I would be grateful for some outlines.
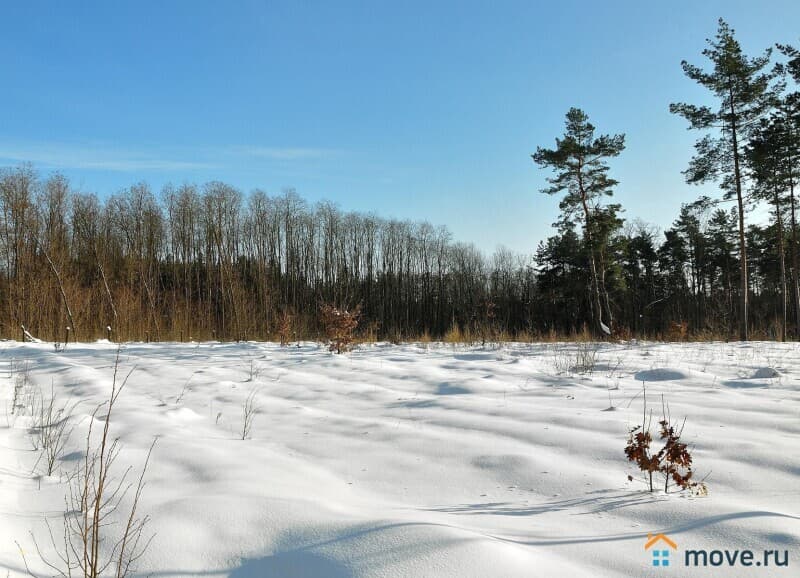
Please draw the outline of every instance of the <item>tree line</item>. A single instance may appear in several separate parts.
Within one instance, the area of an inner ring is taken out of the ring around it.
[[[343,211],[328,201],[311,206],[292,190],[273,196],[258,189],[248,194],[222,182],[165,187],[157,193],[141,182],[107,198],[75,190],[62,174],[40,176],[29,164],[0,171],[0,325],[4,337],[20,337],[22,332],[57,341],[104,337],[145,340],[240,339],[309,338],[321,335],[321,312],[327,306],[360,309],[359,332],[370,337],[395,340],[451,336],[470,339],[531,338],[586,332],[598,335],[732,338],[800,336],[800,292],[795,187],[800,141],[800,93],[786,89],[800,84],[800,52],[789,45],[778,45],[781,60],[774,63],[770,49],[755,59],[744,55],[731,29],[723,21],[705,53],[712,66],[709,72],[684,61],[686,75],[709,89],[718,102],[718,108],[680,103],[669,107],[703,133],[685,175],[689,183],[718,182],[722,199],[703,198],[682,207],[673,225],[662,233],[641,221],[624,219],[622,206],[608,201],[617,183],[610,175],[609,160],[625,152],[625,135],[598,135],[584,112],[574,107],[567,114],[565,133],[552,149],[539,147],[532,160],[555,173],[544,192],[562,197],[556,232],[527,257],[501,248],[489,257],[471,245],[455,241],[446,228]],[[746,210],[759,202],[770,207],[771,222],[746,225]]]
[[[567,113],[566,130],[553,149],[539,148],[533,156],[535,163],[556,173],[542,193],[562,195],[558,233],[538,248],[539,290],[549,292],[552,302],[552,322],[562,328],[588,318],[595,334],[609,334],[613,331],[688,333],[748,339],[753,329],[763,336],[784,339],[800,336],[800,295],[795,187],[800,156],[800,52],[790,45],[775,45],[783,59],[774,62],[771,48],[755,58],[744,54],[733,30],[720,18],[717,34],[703,52],[710,65],[708,70],[683,60],[684,75],[709,90],[715,105],[670,104],[670,111],[687,119],[690,128],[702,132],[684,175],[688,184],[716,183],[722,194],[720,200],[704,197],[684,206],[662,240],[652,229],[637,222],[624,223],[621,205],[606,202],[617,182],[609,176],[608,160],[624,152],[624,135],[597,135],[585,112],[574,108]],[[746,212],[759,204],[768,205],[772,219],[767,225],[746,224]]]
[[[165,188],[157,195],[143,182],[102,200],[94,194],[75,191],[64,176],[56,174],[41,179],[30,165],[4,169],[0,174],[0,286],[2,327],[5,337],[18,337],[23,325],[34,336],[66,341],[65,334],[83,339],[112,335],[122,339],[263,339],[273,337],[288,313],[297,338],[318,335],[320,306],[332,303],[344,308],[362,305],[361,331],[388,338],[443,334],[452,327],[477,327],[492,295],[502,296],[497,325],[514,331],[526,328],[525,311],[533,296],[534,272],[522,258],[502,250],[488,260],[472,245],[456,242],[445,228],[422,223],[382,219],[374,215],[343,212],[327,201],[312,207],[292,190],[273,197],[259,190],[247,195],[221,182]]]

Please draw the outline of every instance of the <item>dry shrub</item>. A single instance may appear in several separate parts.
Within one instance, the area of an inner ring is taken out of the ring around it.
[[[367,343],[374,343],[378,342],[380,325],[380,321],[374,320],[370,321],[366,327],[361,341]]]
[[[40,452],[40,456],[36,463],[43,462],[46,475],[50,476],[54,473],[57,460],[62,456],[72,430],[70,425],[73,407],[65,404],[60,404],[52,387],[49,397],[45,397],[40,389],[35,394],[32,429],[34,448]]]
[[[442,340],[446,343],[463,343],[465,340],[464,335],[458,323],[454,321],[451,326],[445,334]]]
[[[651,450],[652,436],[649,430],[649,426],[637,425],[629,431],[627,446],[625,448],[625,453],[629,461],[634,462],[639,467],[640,471],[644,472],[649,484],[649,490],[654,492],[653,479],[653,474],[659,471],[660,461],[658,455],[653,455]],[[627,480],[632,481],[634,476],[629,475]]]
[[[685,321],[681,321],[677,322],[671,322],[667,334],[667,341],[686,341],[688,334],[688,323]]]
[[[323,304],[320,308],[320,318],[323,328],[328,339],[329,350],[338,354],[351,350],[353,344],[355,331],[358,326],[358,321],[361,311],[361,305],[356,306],[351,312],[345,309],[341,309],[329,304]]]
[[[278,321],[277,330],[278,335],[281,347],[287,347],[292,337],[293,320],[293,316],[290,312],[285,310],[282,313]]]
[[[489,341],[497,341],[497,335],[496,321],[497,313],[497,306],[492,300],[486,300],[483,304],[476,330],[477,335],[480,337],[482,347]]]
[[[506,343],[515,341],[515,335],[505,330],[496,330],[493,337],[493,341],[499,344],[502,343]]]
[[[685,421],[678,430],[665,418],[658,423],[661,427],[660,436],[664,442],[664,446],[661,451],[662,456],[660,469],[665,479],[664,492],[668,491],[670,480],[682,489],[688,489],[692,484],[691,479],[693,475],[692,464],[692,457],[687,445],[680,440]]]
[[[138,479],[129,481],[132,468],[123,469],[121,476],[116,476],[116,462],[121,450],[120,439],[110,436],[110,425],[118,397],[122,393],[133,370],[119,384],[118,375],[121,349],[117,349],[111,391],[108,400],[96,408],[90,416],[83,458],[69,479],[69,489],[63,521],[63,529],[57,534],[46,517],[45,521],[55,558],[49,558],[44,555],[35,536],[31,533],[38,557],[58,576],[66,577],[98,578],[105,576],[124,578],[134,573],[136,563],[147,551],[153,536],[146,535],[146,527],[150,519],[147,515],[141,516],[138,510],[144,486],[144,479],[155,443],[155,439],[150,446]],[[27,573],[33,577],[24,552],[17,542]],[[102,422],[102,429],[98,440],[93,436],[94,425]]]
[[[259,411],[259,406],[257,402],[258,389],[253,389],[243,403],[242,410],[242,417],[241,440],[245,440],[250,437],[255,417]]]
[[[386,336],[386,340],[390,342],[391,344],[396,345],[403,343],[404,337],[403,333],[396,329],[392,329],[392,330],[388,332]]]
[[[664,480],[664,493],[668,492],[672,482],[682,490],[688,490],[698,495],[705,495],[708,489],[703,481],[697,482],[693,481],[693,459],[687,444],[681,441],[681,437],[685,420],[678,429],[671,423],[668,408],[663,404],[664,416],[659,422],[660,427],[659,436],[665,445],[656,453],[651,447],[653,438],[650,432],[650,423],[652,419],[652,412],[649,418],[643,416],[643,424],[633,427],[629,432],[625,453],[629,461],[634,462],[645,475],[650,491],[654,491],[653,474],[660,473]],[[629,475],[627,480],[632,481],[634,477]]]
[[[572,370],[577,373],[581,374],[592,373],[597,362],[597,348],[595,344],[591,342],[580,342],[574,356],[574,364]]]
[[[629,327],[616,326],[612,332],[612,337],[617,340],[622,341],[629,341],[633,339],[633,333]]]
[[[534,340],[534,336],[526,329],[522,329],[524,330],[519,331],[508,340],[511,341],[517,341],[521,343],[530,343]]]

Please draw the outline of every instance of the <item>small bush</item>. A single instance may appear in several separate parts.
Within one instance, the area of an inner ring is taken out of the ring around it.
[[[685,321],[678,322],[673,322],[671,323],[667,333],[667,341],[686,341],[688,334],[688,323]]]
[[[552,352],[553,350],[550,360],[554,373],[557,375],[570,372],[573,366],[573,360],[565,348],[558,346],[554,346]]]
[[[588,342],[581,342],[575,355],[574,362],[573,371],[580,374],[591,373],[593,372],[596,365],[597,357],[597,350],[595,344]]]
[[[11,411],[12,415],[17,415],[25,410],[27,406],[23,398],[24,394],[29,391],[30,379],[30,366],[27,359],[21,363],[15,363],[12,359],[12,372],[14,376],[13,394]]]
[[[574,352],[570,351],[571,347],[562,345],[554,345],[551,360],[551,364],[556,374],[561,374],[565,373],[574,374],[585,374],[594,372],[597,361],[597,353],[596,344],[589,342],[579,342]]]
[[[480,314],[480,318],[477,322],[477,332],[480,337],[482,346],[486,345],[487,341],[492,342],[497,341],[497,337],[498,333],[496,325],[497,311],[497,306],[492,300],[486,300],[483,304]]]
[[[139,515],[138,508],[144,487],[144,479],[155,443],[151,444],[137,481],[128,481],[132,468],[125,469],[119,477],[115,477],[115,462],[121,451],[120,440],[110,436],[110,426],[118,397],[124,389],[132,370],[120,384],[118,380],[120,353],[118,348],[114,368],[111,391],[108,400],[96,408],[90,416],[83,458],[70,478],[62,531],[55,534],[49,521],[45,519],[55,559],[44,555],[35,536],[31,533],[38,557],[59,576],[68,577],[98,578],[105,576],[124,578],[133,574],[135,565],[148,548],[153,536],[146,536],[146,526],[151,518]],[[93,430],[96,423],[103,423],[98,441],[94,439]],[[27,573],[32,575],[24,552],[17,542]],[[101,412],[105,414],[100,421]]]
[[[454,321],[443,337],[443,341],[446,343],[463,343],[465,340],[465,338],[458,323]]]
[[[288,311],[283,311],[279,319],[277,329],[281,347],[287,347],[291,341],[293,322],[293,315]]]
[[[258,389],[253,389],[243,403],[242,410],[242,420],[241,439],[245,440],[250,437],[255,417],[259,410],[256,397],[258,392]]]
[[[51,476],[55,469],[56,462],[63,454],[71,433],[70,423],[72,412],[72,408],[66,405],[59,404],[55,392],[51,389],[50,397],[44,397],[41,391],[37,391],[33,414],[33,421],[31,431],[33,438],[34,448],[41,453],[37,464],[43,461],[46,475]]]
[[[351,311],[340,309],[329,304],[323,304],[320,309],[321,322],[328,340],[329,350],[338,354],[344,353],[352,348],[356,329],[358,325],[361,309],[360,305]]]
[[[250,359],[248,376],[245,382],[254,382],[258,380],[261,374],[261,367],[259,363],[254,359]]]
[[[671,422],[668,409],[664,404],[664,416],[659,422],[659,435],[664,444],[660,450],[654,453],[651,447],[653,440],[650,430],[652,415],[643,418],[643,424],[634,427],[629,431],[625,453],[629,461],[634,462],[644,474],[650,491],[654,491],[653,474],[661,474],[664,480],[664,492],[668,494],[670,484],[674,483],[682,490],[689,490],[698,495],[704,495],[708,492],[705,483],[693,481],[693,458],[687,445],[680,440],[685,422],[677,429]],[[645,392],[645,417],[646,415],[646,390]],[[633,476],[628,475],[629,482],[633,480]]]

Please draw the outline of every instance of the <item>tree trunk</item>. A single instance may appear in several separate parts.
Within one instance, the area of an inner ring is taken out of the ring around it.
[[[747,260],[744,218],[744,208],[742,190],[740,163],[737,134],[736,117],[732,88],[730,90],[731,128],[734,168],[735,186],[737,196],[739,231],[740,265],[740,284],[741,288],[740,303],[740,340],[748,341],[748,296],[749,290]]]
[[[579,182],[582,206],[584,212],[585,226],[585,239],[588,246],[590,269],[592,280],[594,310],[595,320],[597,324],[597,328],[602,336],[607,334],[603,320],[603,312],[601,299],[594,244],[591,232],[591,228],[590,213],[581,177],[579,176]],[[582,170],[581,166],[578,171]]]
[[[780,203],[779,192],[775,186],[774,193],[774,199],[778,236],[778,243],[780,268],[781,284],[780,290],[782,310],[781,337],[782,342],[786,342],[788,317],[787,312],[786,277],[785,258],[784,241],[783,220]]]
[[[791,232],[792,237],[791,246],[792,271],[794,295],[795,313],[795,326],[796,338],[800,338],[800,284],[798,266],[798,249],[797,228],[795,207],[794,181],[791,172],[789,176],[790,182]]]

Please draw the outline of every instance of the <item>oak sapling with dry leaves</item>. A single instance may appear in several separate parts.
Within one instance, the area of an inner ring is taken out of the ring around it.
[[[358,326],[361,313],[361,306],[357,305],[353,310],[341,309],[329,304],[323,304],[320,308],[320,319],[326,335],[328,339],[329,351],[339,354],[349,351],[352,347],[355,336],[355,331]]]
[[[671,482],[683,490],[688,490],[696,495],[707,495],[707,487],[704,481],[694,482],[693,458],[689,447],[681,439],[686,420],[678,428],[672,423],[668,405],[662,400],[663,417],[659,422],[659,437],[664,445],[655,453],[652,447],[653,437],[651,433],[652,411],[648,415],[646,407],[646,390],[643,389],[644,397],[644,410],[642,424],[635,426],[629,430],[627,444],[624,451],[629,461],[634,462],[644,474],[650,492],[654,491],[654,474],[660,474],[664,480],[664,492],[668,494]],[[628,474],[628,480],[633,481],[634,477]]]

